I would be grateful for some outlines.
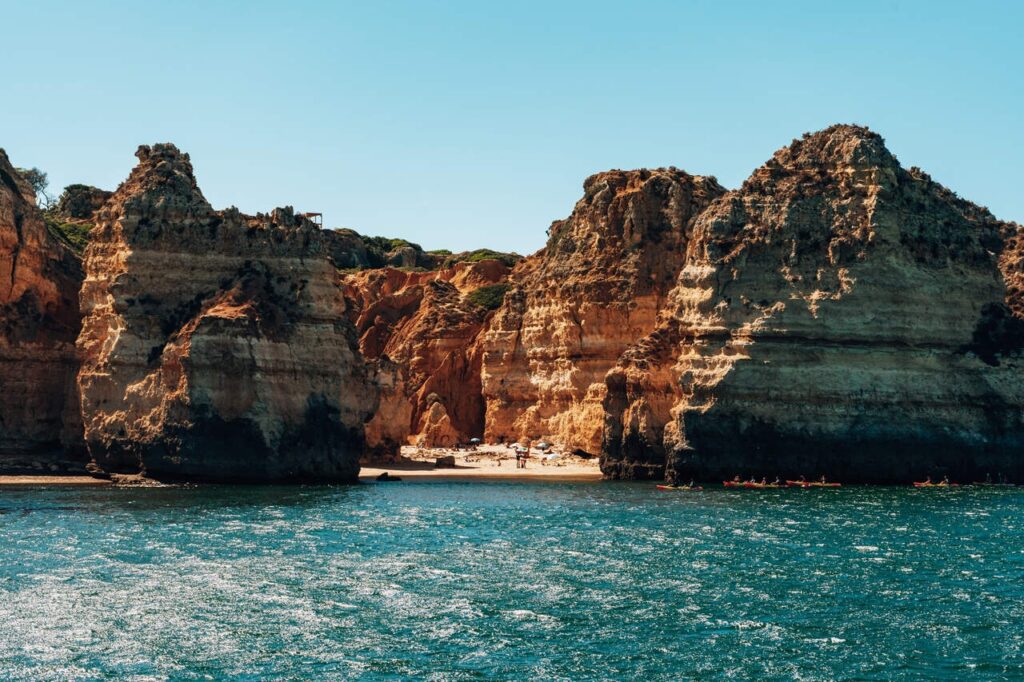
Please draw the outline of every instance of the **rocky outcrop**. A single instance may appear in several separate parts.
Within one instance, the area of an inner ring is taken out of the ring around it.
[[[79,380],[85,439],[96,466],[107,472],[144,473],[151,477],[217,480],[355,480],[364,443],[364,421],[374,408],[375,390],[365,372],[322,230],[285,208],[251,218],[233,209],[214,212],[196,185],[189,157],[168,144],[139,147],[139,164],[98,213],[85,258],[86,280],[80,297],[85,320],[77,343],[83,359]]]
[[[518,254],[498,252],[488,249],[481,249],[456,253],[445,250],[425,251],[420,245],[403,239],[365,236],[347,227],[324,231],[330,258],[339,269],[350,270],[374,269],[388,267],[420,271],[448,270],[460,263],[470,264],[488,260],[496,260],[510,267],[522,259]]]
[[[837,126],[809,136],[778,152],[737,190],[718,199],[695,221],[680,274],[657,329],[626,351],[608,378],[602,468],[610,478],[660,477],[666,469],[686,477],[827,475],[849,481],[903,482],[929,474],[968,480],[1001,473],[1024,482],[1024,385],[1019,351],[1024,344],[1021,319],[1019,227],[997,221],[988,211],[962,200],[917,169],[904,170],[876,134],[855,126]]]
[[[713,178],[693,176],[674,168],[652,170],[612,171],[591,176],[584,184],[585,193],[568,219],[552,224],[546,248],[517,266],[512,276],[513,285],[483,339],[483,390],[487,406],[486,438],[491,441],[545,438],[568,448],[595,453],[600,449],[604,424],[605,376],[628,346],[655,328],[658,313],[679,272],[694,217],[725,191]]]
[[[80,184],[73,184],[66,187],[59,199],[54,211],[58,217],[67,220],[91,220],[95,212],[99,210],[110,197],[112,193],[92,186]]]
[[[484,408],[480,380],[481,355],[476,342],[489,314],[487,308],[475,303],[474,293],[505,280],[510,270],[497,260],[485,260],[474,263],[459,263],[450,268],[434,272],[410,272],[389,268],[363,271],[346,277],[346,291],[363,356],[377,362],[377,376],[381,389],[380,408],[367,427],[367,441],[373,455],[394,454],[415,435],[417,444],[429,447],[449,446],[483,434]]]
[[[77,364],[74,344],[80,325],[78,291],[83,276],[79,259],[48,231],[41,212],[36,208],[34,193],[13,168],[4,152],[0,149],[0,388],[0,470],[6,473],[40,473],[82,470],[85,462],[80,442],[81,427],[77,415],[75,375]]]

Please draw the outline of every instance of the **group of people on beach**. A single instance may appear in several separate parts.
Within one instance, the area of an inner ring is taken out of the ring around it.
[[[527,468],[527,463],[530,457],[530,450],[529,446],[524,447],[520,446],[516,446],[515,449],[516,469],[523,469]]]

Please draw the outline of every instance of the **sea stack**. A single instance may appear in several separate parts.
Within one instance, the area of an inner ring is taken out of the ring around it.
[[[682,266],[693,218],[725,191],[712,177],[693,176],[674,168],[650,170],[610,171],[591,176],[584,182],[584,194],[568,219],[552,223],[546,248],[517,265],[511,277],[512,287],[483,337],[482,385],[487,407],[486,435],[489,441],[547,438],[569,449],[595,454],[600,451],[604,421],[605,376],[626,348],[656,327],[657,315]]]
[[[197,480],[265,481],[305,479],[355,481],[364,444],[364,422],[375,407],[376,391],[360,358],[335,267],[330,263],[320,228],[286,208],[250,218],[233,209],[214,211],[197,187],[189,157],[170,144],[139,147],[137,167],[101,209],[85,257],[86,280],[80,296],[84,320],[78,346],[83,360],[79,380],[85,440],[98,470]]]
[[[1024,481],[1024,378],[1019,352],[1024,344],[1020,294],[1020,226],[997,221],[987,210],[964,201],[919,170],[902,168],[878,135],[862,127],[840,125],[806,136],[778,152],[739,188],[719,198],[695,220],[677,282],[655,330],[626,351],[608,378],[602,468],[612,478],[660,478],[666,470],[687,477],[826,475],[848,481],[905,482],[927,474],[947,474],[958,480],[978,480],[988,474]]]

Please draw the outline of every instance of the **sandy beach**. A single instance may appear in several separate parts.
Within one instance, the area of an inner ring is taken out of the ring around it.
[[[111,485],[112,481],[85,475],[56,476],[34,475],[0,475],[0,486],[26,485],[30,486],[47,485],[71,485],[96,486]]]
[[[366,463],[361,467],[359,479],[365,482],[372,481],[385,472],[406,480],[422,479],[433,480],[478,480],[483,479],[524,480],[594,481],[602,479],[597,459],[585,459],[560,453],[548,460],[534,448],[525,468],[517,468],[514,451],[509,446],[481,445],[475,450],[403,448],[401,459],[394,461],[379,461]],[[0,475],[0,486],[82,486],[141,485],[138,477],[122,477],[126,480],[107,480],[84,475]],[[454,456],[454,466],[436,466],[436,459]]]
[[[419,479],[444,480],[477,480],[481,479],[590,481],[601,480],[601,474],[596,458],[584,459],[571,455],[556,453],[548,459],[534,448],[525,468],[516,468],[515,452],[509,447],[497,445],[479,445],[476,450],[434,449],[402,448],[402,460],[394,462],[371,462],[363,465],[360,472],[360,480],[373,480],[385,471],[404,480]],[[454,466],[436,466],[436,459],[450,456],[454,458]]]

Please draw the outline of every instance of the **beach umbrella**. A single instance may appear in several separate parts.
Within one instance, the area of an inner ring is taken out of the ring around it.
[[[477,438],[471,438],[469,442],[472,444],[477,444],[481,443],[481,439]]]

